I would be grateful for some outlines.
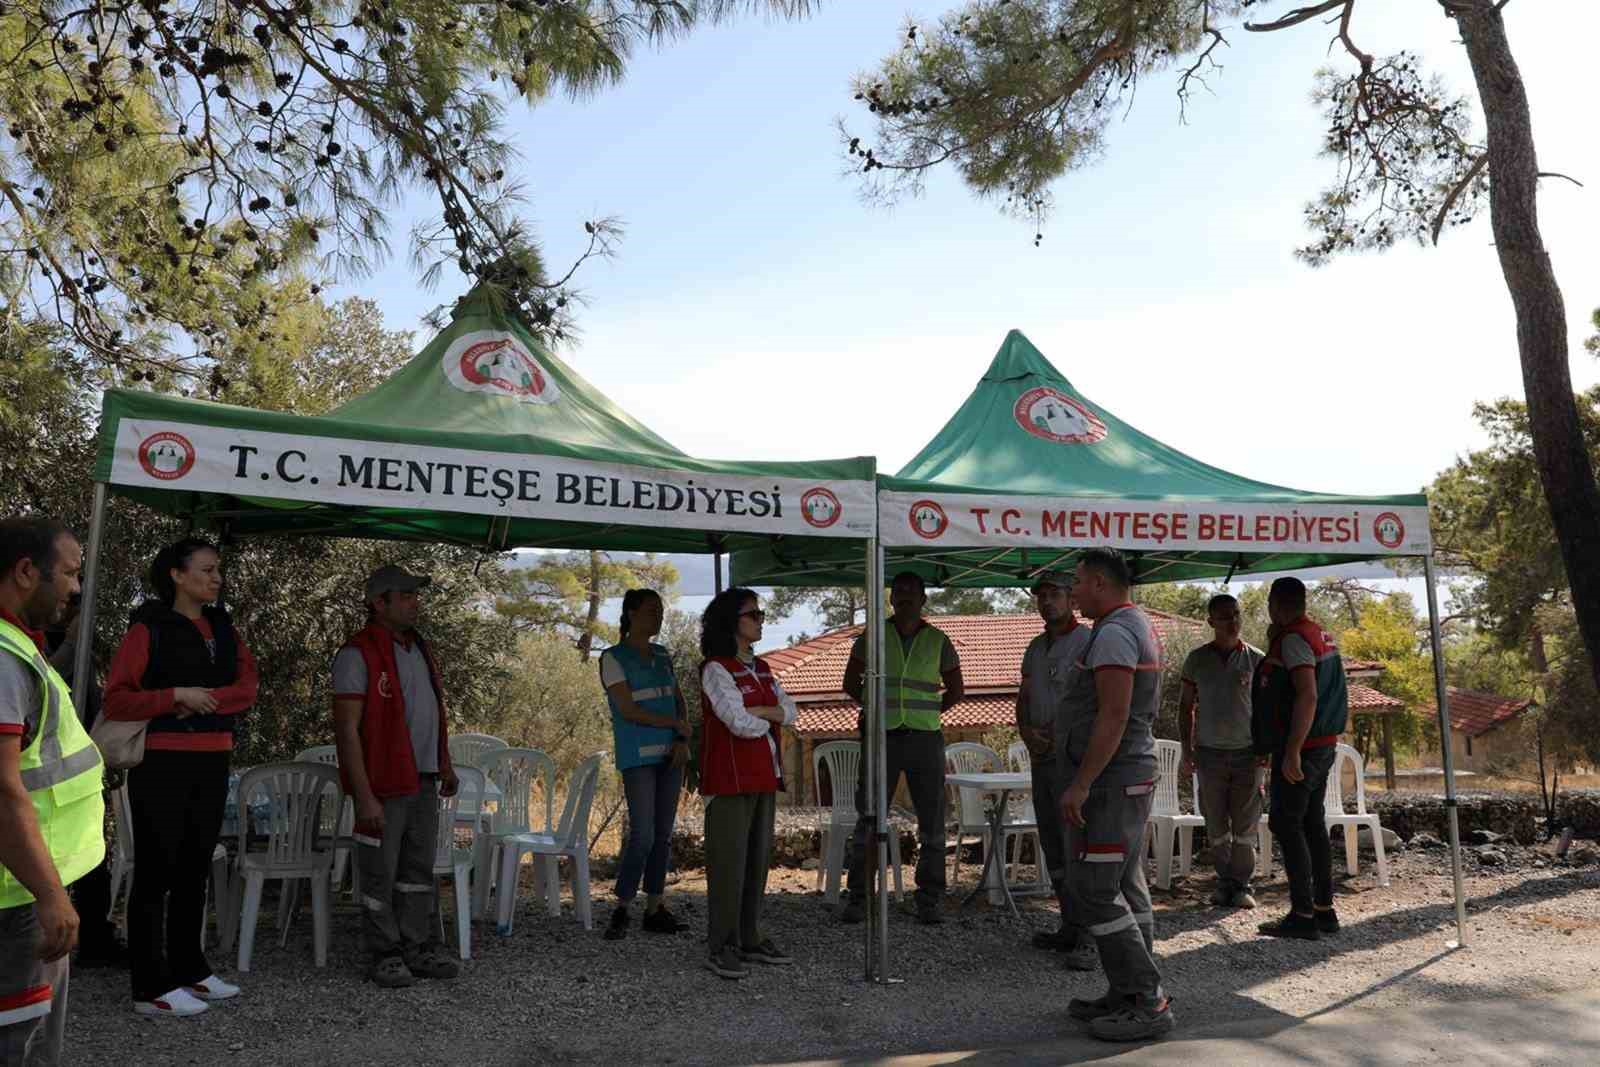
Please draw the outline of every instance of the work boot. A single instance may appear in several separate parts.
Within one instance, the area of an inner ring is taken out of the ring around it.
[[[1150,1040],[1171,1033],[1175,1027],[1175,1018],[1168,998],[1163,998],[1156,1004],[1126,1003],[1117,1010],[1090,1021],[1090,1034],[1100,1040],[1126,1042]]]
[[[370,978],[379,986],[385,988],[404,988],[414,984],[415,977],[400,955],[385,956],[375,961],[369,974]]]
[[[1257,905],[1256,899],[1248,889],[1243,887],[1238,887],[1233,890],[1227,903],[1229,907],[1240,909],[1254,909]]]
[[[938,901],[922,898],[918,898],[916,905],[917,921],[924,925],[939,925],[945,921]]]
[[[632,919],[628,907],[624,904],[619,904],[614,908],[609,922],[603,936],[607,940],[619,940],[625,937]]]
[[[1099,965],[1098,950],[1092,941],[1084,941],[1063,952],[1063,963],[1066,969],[1073,971],[1090,972],[1095,971]]]
[[[1069,1015],[1075,1019],[1089,1023],[1119,1010],[1129,1002],[1129,998],[1108,990],[1104,995],[1093,999],[1071,998],[1068,1007]]]
[[[440,946],[429,946],[424,948],[412,958],[405,960],[406,966],[415,977],[430,979],[446,980],[458,977],[460,969],[459,961],[451,956]]]
[[[865,905],[862,899],[853,895],[849,895],[838,912],[838,920],[847,924],[857,924],[863,922],[865,918]]]
[[[1231,884],[1220,881],[1208,899],[1213,906],[1230,906],[1232,897],[1234,892]]]
[[[1035,933],[1030,941],[1034,948],[1049,951],[1069,951],[1077,945],[1077,933],[1064,925],[1053,931],[1040,931]]]
[[[730,944],[723,946],[719,951],[709,955],[705,963],[706,968],[724,979],[737,980],[746,977],[749,972],[738,950]]]
[[[642,928],[650,933],[669,934],[676,934],[688,928],[688,923],[681,920],[667,909],[664,904],[654,910],[646,913],[641,923]]]
[[[1291,911],[1288,915],[1279,920],[1263,923],[1258,926],[1259,932],[1267,936],[1315,941],[1321,938],[1315,918],[1300,915]]]
[[[1315,925],[1318,933],[1325,936],[1339,933],[1341,926],[1336,912],[1331,906],[1327,908],[1316,908],[1314,914]]]

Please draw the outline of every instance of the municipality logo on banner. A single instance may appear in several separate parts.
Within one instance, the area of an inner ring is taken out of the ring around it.
[[[172,481],[183,477],[195,466],[197,452],[190,440],[182,434],[174,432],[158,432],[147,437],[137,445],[137,456],[140,466],[150,477],[165,481]]]
[[[1103,421],[1082,402],[1053,387],[1039,387],[1024,392],[1014,404],[1014,417],[1019,426],[1034,436],[1057,443],[1072,444],[1093,444],[1107,437],[1107,428]]]
[[[442,368],[447,381],[456,388],[468,392],[479,392],[508,397],[523,403],[550,404],[560,400],[560,390],[554,380],[514,335],[505,331],[486,330],[467,333],[455,339],[442,355]]]

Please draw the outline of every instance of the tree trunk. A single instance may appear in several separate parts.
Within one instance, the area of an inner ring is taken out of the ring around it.
[[[592,651],[602,598],[601,581],[601,553],[596,550],[589,550],[589,582],[588,607],[584,629],[580,637],[577,645],[581,660],[587,662]]]
[[[1580,427],[1569,367],[1568,335],[1563,299],[1539,230],[1537,215],[1538,166],[1525,87],[1512,53],[1502,16],[1493,0],[1454,0],[1453,10],[1472,68],[1486,122],[1489,160],[1491,224],[1498,257],[1517,317],[1517,337],[1534,452],[1568,578],[1579,628],[1600,686],[1600,568],[1592,564],[1600,555],[1600,491]]]

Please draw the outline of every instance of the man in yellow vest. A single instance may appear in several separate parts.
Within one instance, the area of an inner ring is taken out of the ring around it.
[[[945,765],[941,713],[963,699],[964,689],[959,659],[947,635],[921,617],[927,600],[923,579],[908,570],[893,577],[890,595],[892,615],[885,625],[883,639],[885,674],[886,794],[892,801],[903,773],[918,821],[919,849],[916,870],[916,903],[918,920],[928,925],[943,922],[940,907],[945,890]],[[863,814],[857,822],[849,847],[848,897],[838,916],[845,922],[860,922],[864,917],[868,881],[866,856],[861,846],[871,825]],[[853,645],[843,680],[844,692],[861,703],[866,662],[864,634]],[[866,812],[865,785],[868,777],[864,768],[858,777],[856,811]]]
[[[65,887],[98,865],[104,856],[101,758],[74,711],[70,690],[45,657],[43,628],[54,622],[77,587],[83,553],[75,537],[58,524],[43,519],[0,520],[0,1064],[56,1064],[61,1062],[67,999],[68,955],[76,942],[79,920]]]

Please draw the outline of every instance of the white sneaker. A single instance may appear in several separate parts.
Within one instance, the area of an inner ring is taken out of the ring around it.
[[[134,1002],[134,1010],[136,1014],[157,1017],[187,1017],[205,1013],[209,1006],[182,988],[176,988],[155,1000]]]
[[[239,986],[229,983],[212,974],[198,983],[184,987],[185,991],[194,997],[204,1001],[217,1001],[230,999],[239,995],[241,991]]]

